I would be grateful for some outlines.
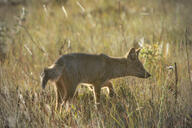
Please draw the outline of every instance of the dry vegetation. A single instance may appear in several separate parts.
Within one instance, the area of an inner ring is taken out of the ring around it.
[[[20,13],[17,14],[15,25],[7,28],[1,26],[0,37],[0,42],[6,42],[8,51],[6,57],[1,54],[2,60],[0,70],[0,127],[29,127],[44,128],[67,127],[105,127],[109,128],[114,127],[128,127],[133,128],[137,127],[154,128],[188,128],[192,127],[192,51],[192,34],[191,27],[192,19],[191,15],[192,11],[190,0],[126,0],[119,1],[117,0],[88,0],[76,1],[70,0],[66,3],[58,2],[42,3],[35,1],[27,2],[25,6],[18,6]],[[94,108],[93,94],[87,89],[80,89],[81,93],[74,99],[74,103],[68,104],[68,107],[64,106],[61,113],[55,110],[55,94],[53,90],[53,86],[50,82],[45,91],[41,89],[39,76],[44,66],[50,65],[57,59],[60,54],[75,52],[98,53],[104,53],[113,56],[122,56],[132,47],[138,47],[139,45],[143,48],[141,52],[140,58],[147,69],[152,75],[151,79],[145,80],[133,77],[129,77],[113,80],[116,96],[111,98],[107,96],[104,89],[101,98],[101,105],[99,109]],[[176,62],[178,75],[174,75],[176,74],[174,62]]]

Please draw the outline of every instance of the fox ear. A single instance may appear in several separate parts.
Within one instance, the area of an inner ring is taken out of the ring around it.
[[[136,60],[137,56],[135,49],[136,48],[131,48],[127,56],[127,58],[132,60]]]

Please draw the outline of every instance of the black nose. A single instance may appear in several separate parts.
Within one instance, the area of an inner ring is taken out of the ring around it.
[[[147,72],[145,76],[146,76],[146,78],[150,77],[152,75]]]

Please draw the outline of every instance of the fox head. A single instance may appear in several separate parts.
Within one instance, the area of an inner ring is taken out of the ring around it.
[[[129,71],[130,75],[135,76],[141,78],[147,78],[151,76],[145,69],[143,65],[139,59],[138,57],[139,55],[140,49],[136,50],[134,49],[136,48],[132,48],[127,55],[127,59],[128,65],[129,69],[128,67],[128,73]]]
[[[40,76],[41,80],[41,84],[43,89],[45,88],[47,83],[49,80],[53,82],[53,81],[57,81],[60,77],[62,73],[62,67],[61,67],[54,65],[49,66],[51,67],[45,68],[44,69]]]

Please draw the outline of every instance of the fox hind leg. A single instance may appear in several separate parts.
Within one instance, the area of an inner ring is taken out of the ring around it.
[[[109,81],[107,81],[103,83],[97,83],[93,84],[94,86],[94,92],[93,90],[94,94],[95,102],[97,105],[100,101],[100,92],[102,87],[107,87],[109,90],[109,96],[112,97],[115,95],[113,87],[113,84]]]

